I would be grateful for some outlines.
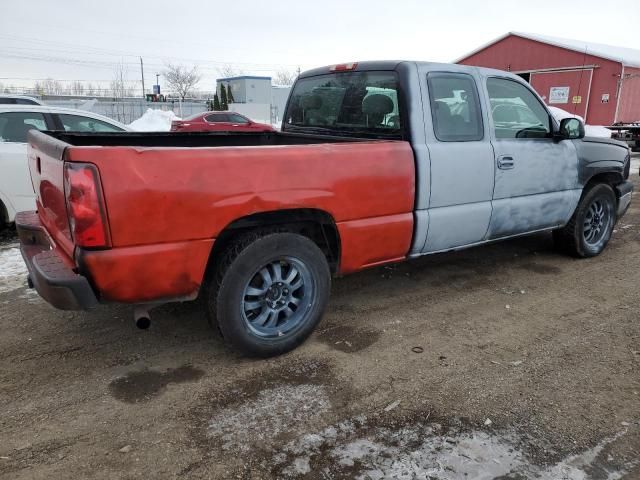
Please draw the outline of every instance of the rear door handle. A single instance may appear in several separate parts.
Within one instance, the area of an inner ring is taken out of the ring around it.
[[[514,158],[510,155],[504,155],[497,158],[497,165],[499,169],[507,170],[508,169],[513,169],[514,167]]]

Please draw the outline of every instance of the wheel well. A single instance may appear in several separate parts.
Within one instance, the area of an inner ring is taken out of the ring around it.
[[[619,173],[609,172],[603,172],[595,175],[589,179],[582,192],[587,192],[593,185],[598,184],[606,184],[610,186],[613,190],[616,197],[616,201],[618,200],[618,196],[616,192],[615,186],[619,184],[624,181],[622,177]]]
[[[332,216],[325,211],[314,209],[286,209],[259,213],[250,215],[237,219],[227,226],[217,237],[210,255],[207,270],[212,273],[220,253],[224,251],[233,241],[237,236],[252,230],[261,230],[279,232],[288,232],[297,233],[310,239],[319,246],[325,255],[332,273],[337,273],[340,257],[340,239],[336,224]]]

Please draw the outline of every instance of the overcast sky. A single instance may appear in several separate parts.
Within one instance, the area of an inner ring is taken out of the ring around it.
[[[268,75],[282,68],[293,70],[353,60],[400,59],[450,61],[509,31],[522,31],[590,41],[640,49],[640,13],[637,0],[619,1],[587,0],[564,1],[472,0],[386,0],[296,0],[261,1],[255,0],[196,1],[184,0],[125,1],[117,0],[90,1],[82,0],[0,0],[0,83],[29,86],[37,79],[108,81],[113,77],[114,63],[125,62],[130,80],[140,79],[139,55],[144,58],[147,88],[167,62],[198,66],[203,76],[199,89],[212,90],[221,65],[230,64],[247,74]]]

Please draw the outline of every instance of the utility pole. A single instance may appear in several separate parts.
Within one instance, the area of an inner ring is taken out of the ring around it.
[[[144,75],[143,60],[141,56],[140,57],[141,72],[142,82],[142,88],[143,98],[147,98],[145,96],[145,90]]]

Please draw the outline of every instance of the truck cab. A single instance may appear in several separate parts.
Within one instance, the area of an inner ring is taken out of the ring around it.
[[[418,62],[364,62],[317,69],[301,75],[292,91],[282,130],[339,135],[355,134],[402,139],[411,142],[416,164],[415,232],[409,253],[412,257],[460,248],[520,234],[559,228],[568,222],[577,205],[586,184],[608,171],[595,163],[607,159],[616,184],[623,184],[628,175],[629,155],[623,144],[603,139],[584,139],[584,130],[578,121],[568,121],[563,130],[534,90],[519,76],[503,71],[459,65]],[[344,123],[345,107],[340,115],[334,113],[345,98],[354,103],[362,102],[361,119],[357,127],[346,128]],[[630,184],[615,190],[621,213],[628,205]],[[372,113],[366,110],[371,103]]]

